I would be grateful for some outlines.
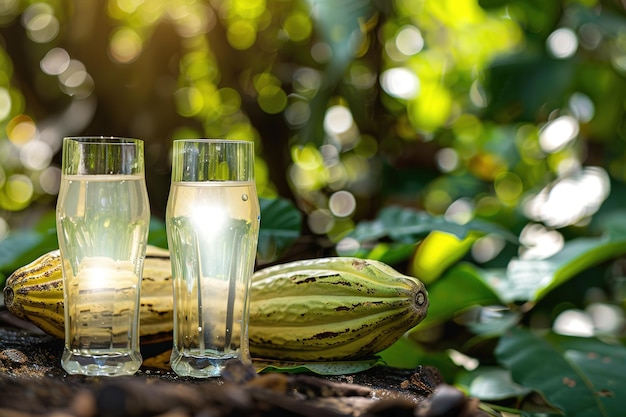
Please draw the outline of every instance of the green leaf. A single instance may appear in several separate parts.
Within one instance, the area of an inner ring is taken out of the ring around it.
[[[382,209],[374,221],[361,221],[349,236],[360,242],[373,241],[386,238],[403,243],[415,243],[432,231],[436,230],[452,234],[461,239],[466,237],[471,232],[481,232],[485,234],[495,233],[512,242],[517,243],[517,238],[511,233],[496,224],[477,219],[472,220],[465,224],[461,224],[447,220],[441,216],[432,216],[426,212],[395,206],[391,206]]]
[[[255,359],[253,363],[258,372],[274,372],[297,373],[306,373],[311,372],[320,375],[343,375],[361,372],[371,368],[375,366],[385,364],[377,357],[368,359],[351,361],[321,362],[290,362],[259,360]]]
[[[389,265],[394,265],[404,261],[412,255],[417,245],[413,243],[409,244],[380,242],[370,248],[360,247],[354,250],[352,248],[348,249],[337,248],[337,252],[339,256],[351,256],[366,259],[371,259],[380,261]]]
[[[149,233],[148,240],[148,244],[162,248],[168,248],[167,236],[165,223],[160,219],[153,216],[150,220]]]
[[[514,381],[522,385],[536,390],[543,394],[550,403],[563,411],[564,415],[571,417],[599,416],[606,417],[623,415],[626,395],[626,385],[623,381],[626,364],[626,348],[622,345],[610,345],[593,338],[584,338],[559,335],[552,333],[540,335],[523,328],[515,328],[501,338],[495,352],[498,361],[510,369]]]
[[[0,273],[8,277],[11,273],[45,253],[58,248],[58,243],[54,221],[54,217],[52,217],[53,223],[50,223],[50,217],[46,216],[32,229],[20,229],[12,230],[9,235],[0,241]]]
[[[414,329],[418,331],[422,328],[446,321],[453,317],[458,313],[476,305],[501,304],[499,297],[485,281],[487,273],[478,269],[469,263],[461,263],[452,267],[438,280],[427,288],[430,303],[428,314],[425,320]]]
[[[301,228],[302,216],[300,211],[288,200],[280,198],[268,199],[260,198],[261,219],[257,255],[260,263],[267,263],[277,259],[280,255],[296,241],[301,233]]]
[[[548,258],[540,260],[513,260],[509,263],[505,279],[493,281],[494,288],[505,302],[516,301],[537,301],[543,297],[552,290],[573,277],[580,272],[590,267],[610,259],[626,254],[626,236],[618,234],[614,237],[609,236],[601,238],[580,238],[566,242],[562,250],[556,254]]]
[[[401,337],[390,346],[381,352],[378,353],[383,361],[390,367],[402,369],[413,369],[420,365],[423,361],[424,353],[420,345],[416,343],[408,337]]]

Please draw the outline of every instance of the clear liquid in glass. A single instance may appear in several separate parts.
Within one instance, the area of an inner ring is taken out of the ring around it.
[[[143,175],[65,175],[62,179],[57,206],[57,226],[60,248],[65,255],[63,261],[66,330],[64,351],[61,362],[64,369],[70,374],[101,375],[113,376],[134,374],[141,366],[142,358],[140,353],[138,325],[139,320],[140,284],[150,217],[148,198]]]
[[[166,223],[172,264],[174,292],[174,339],[170,365],[178,375],[203,378],[219,376],[226,362],[234,358],[250,363],[247,329],[250,281],[254,266],[259,228],[259,204],[254,182],[218,181],[201,182],[172,182],[167,208]]]

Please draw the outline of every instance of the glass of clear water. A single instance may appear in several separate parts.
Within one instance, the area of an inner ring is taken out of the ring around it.
[[[204,139],[174,140],[172,167],[172,180],[166,211],[166,226],[172,265],[174,304],[174,337],[170,365],[178,375],[200,378],[220,376],[225,363],[232,359],[238,359],[245,363],[251,363],[248,339],[248,315],[250,282],[254,267],[260,222],[260,210],[254,179],[254,143],[246,141]]]
[[[101,376],[133,375],[143,363],[139,346],[139,322],[140,288],[150,220],[150,211],[145,179],[143,142],[136,139],[108,137],[68,137],[63,139],[62,158],[62,176],[56,211],[57,229],[64,282],[65,342],[61,365],[70,374]]]

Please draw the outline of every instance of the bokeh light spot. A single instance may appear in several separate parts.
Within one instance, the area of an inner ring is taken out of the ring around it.
[[[294,80],[293,85],[295,90],[299,93],[306,96],[311,96],[315,94],[319,88],[322,82],[322,78],[319,72],[313,69],[309,68],[298,68],[294,73],[293,78]]]
[[[455,201],[448,206],[445,212],[444,217],[448,220],[460,224],[465,224],[470,221],[473,217],[473,205],[469,199],[465,198],[460,198]]]
[[[311,48],[311,55],[313,59],[317,62],[321,64],[328,62],[332,58],[333,52],[332,54],[332,49],[329,44],[322,42],[316,42]]]
[[[342,190],[343,191],[338,191],[332,194],[329,200],[329,208],[333,215],[337,217],[342,218],[348,217],[353,214],[356,208],[356,199],[353,194],[348,191]]]
[[[53,156],[53,151],[47,143],[39,140],[32,140],[25,144],[20,151],[20,159],[22,163],[26,168],[34,170],[41,170],[49,166]]]
[[[506,243],[504,239],[497,235],[488,235],[480,238],[472,245],[471,252],[472,257],[479,263],[484,263],[492,260],[500,254]]]
[[[336,105],[328,108],[324,120],[324,129],[330,134],[338,135],[348,131],[352,126],[354,122],[352,115],[349,109],[344,106]]]
[[[381,76],[381,86],[386,93],[394,97],[405,99],[410,99],[416,96],[419,92],[420,85],[419,80],[413,72],[406,68],[397,67],[399,68],[394,68],[384,71]]]
[[[185,87],[177,90],[174,95],[177,111],[181,116],[190,117],[196,115],[201,111],[204,105],[204,99],[202,94],[194,87]]]
[[[525,226],[521,232],[519,238],[520,242],[523,246],[520,247],[520,257],[526,260],[530,259],[539,260],[547,258],[558,252],[563,248],[564,242],[564,238],[562,234],[555,230],[548,228],[543,225],[535,223],[532,223]]]
[[[251,47],[256,42],[256,29],[252,23],[247,20],[242,19],[231,23],[228,28],[227,33],[227,40],[232,47],[239,50],[245,50]]]
[[[407,56],[411,56],[419,52],[423,49],[424,45],[424,40],[421,33],[419,29],[414,26],[406,26],[401,28],[396,37],[396,47],[398,51]]]
[[[25,144],[36,136],[37,130],[35,123],[31,118],[25,115],[18,115],[9,121],[6,128],[7,134],[10,141],[17,146],[21,146]]]
[[[288,16],[283,25],[284,30],[286,31],[290,39],[295,42],[300,42],[306,40],[310,36],[312,29],[312,22],[310,18],[303,13],[297,12]]]
[[[42,191],[50,195],[55,195],[58,193],[61,179],[61,171],[58,167],[50,166],[42,170],[39,180],[39,185]]]
[[[0,217],[0,240],[4,239],[8,234],[9,230],[9,226],[6,220],[2,217]]]
[[[563,312],[558,315],[554,322],[553,327],[554,332],[559,334],[572,336],[585,337],[590,337],[594,335],[592,318],[584,312],[579,310],[570,309]]]
[[[592,100],[586,95],[582,93],[574,93],[570,98],[569,103],[569,107],[574,115],[581,123],[585,123],[591,121],[595,115],[595,106]]]
[[[19,208],[26,206],[32,197],[34,192],[34,188],[32,182],[26,175],[20,174],[12,174],[7,180],[5,187],[7,197],[19,206]]]
[[[68,67],[70,62],[70,58],[69,54],[65,49],[57,47],[52,49],[46,53],[40,64],[42,71],[49,75],[58,75],[64,72]]]
[[[562,178],[548,185],[532,198],[527,201],[524,207],[524,211],[529,218],[540,221],[549,226],[557,228],[575,224],[597,212],[610,193],[610,179],[605,170],[599,167],[587,167],[579,173]]]
[[[269,114],[276,114],[281,112],[287,106],[287,96],[280,86],[272,85],[267,85],[261,89],[258,96],[257,101],[263,111]]]
[[[20,0],[0,0],[0,23],[7,23],[12,20],[15,15],[19,12]]]
[[[307,223],[310,229],[313,233],[322,235],[327,233],[331,231],[333,227],[335,222],[334,218],[329,210],[325,209],[315,209],[307,218]]]
[[[455,170],[459,165],[459,156],[456,150],[452,148],[443,148],[437,152],[436,156],[435,156],[437,164],[442,172],[451,172]]]
[[[494,185],[496,194],[503,202],[514,203],[520,197],[523,191],[523,184],[519,176],[511,172],[502,172],[495,177]]]
[[[575,139],[579,132],[579,126],[578,122],[574,117],[566,115],[559,117],[545,125],[540,132],[539,139],[539,144],[544,151],[548,153],[553,153],[562,149],[569,143]]]
[[[11,97],[8,90],[4,87],[0,87],[0,121],[2,121],[10,115],[12,107],[12,102]]]
[[[301,100],[297,100],[290,104],[285,110],[284,114],[283,114],[286,121],[290,127],[295,128],[303,126],[309,119],[311,114],[311,110],[309,104]]]
[[[564,59],[572,56],[575,54],[578,47],[578,40],[575,32],[568,28],[559,28],[550,34],[546,41],[548,49],[556,58]]]
[[[54,15],[54,10],[49,4],[43,3],[34,3],[25,10],[22,16],[22,24],[26,29],[28,37],[35,42],[40,43],[45,43],[54,39],[58,34],[60,26],[58,19]]]
[[[141,38],[137,33],[137,32],[127,27],[121,27],[114,31],[109,42],[109,51],[111,56],[116,62],[123,63],[130,63],[136,60],[142,51],[143,46],[143,42]]]

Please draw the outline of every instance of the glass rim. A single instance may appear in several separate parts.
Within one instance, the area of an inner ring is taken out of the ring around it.
[[[63,138],[63,141],[73,141],[78,143],[91,144],[121,145],[128,144],[133,144],[144,143],[144,141],[140,139],[128,137],[114,136],[98,136],[95,135],[91,136],[68,136]]]
[[[180,139],[176,139],[172,142],[177,143],[203,143],[212,144],[223,143],[246,144],[254,144],[254,142],[250,140],[232,139],[228,139],[222,138],[224,139],[214,138],[184,138]]]

